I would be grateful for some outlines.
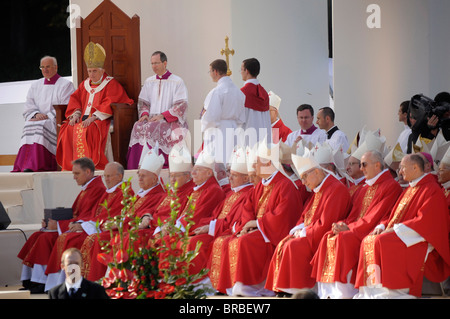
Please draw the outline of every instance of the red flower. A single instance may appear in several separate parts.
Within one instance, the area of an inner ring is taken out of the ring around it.
[[[156,291],[154,295],[154,298],[157,299],[164,299],[166,295],[162,292],[158,291]]]
[[[113,260],[111,255],[106,253],[101,253],[97,255],[97,260],[104,265],[109,266],[107,265],[113,261]]]
[[[127,261],[129,257],[126,251],[119,249],[116,253],[116,259],[118,263],[123,263]]]
[[[133,274],[130,270],[126,269],[122,269],[119,273],[119,278],[123,281],[125,282],[130,281],[133,279]]]
[[[177,257],[181,256],[183,252],[182,250],[177,248],[177,249],[172,250],[171,255]]]
[[[184,278],[178,278],[180,279],[176,280],[175,284],[176,286],[180,286],[186,284],[187,281],[186,278],[182,277]]]
[[[113,281],[110,278],[104,277],[102,281],[102,286],[105,288],[109,288],[111,285]]]
[[[114,246],[119,245],[120,243],[120,236],[121,235],[117,234],[111,239],[111,245]]]
[[[175,289],[175,287],[171,285],[167,284],[165,284],[161,289],[162,292],[166,294],[168,294],[172,293]]]
[[[174,269],[171,273],[171,275],[175,276],[180,275],[184,272],[184,270],[180,268],[178,268]]]
[[[159,266],[160,269],[165,269],[169,268],[170,264],[168,261],[164,261],[160,263]]]

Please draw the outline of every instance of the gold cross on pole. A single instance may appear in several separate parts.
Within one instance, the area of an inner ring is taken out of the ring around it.
[[[225,38],[225,49],[222,49],[221,51],[221,55],[225,55],[226,56],[227,70],[227,74],[229,77],[232,73],[229,67],[229,54],[234,55],[235,51],[234,49],[231,50],[230,51],[228,41],[229,43],[229,38],[227,35]]]

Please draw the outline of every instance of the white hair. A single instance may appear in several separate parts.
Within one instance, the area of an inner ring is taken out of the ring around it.
[[[57,63],[57,59],[55,57],[49,56],[45,56],[41,58],[40,62],[42,65],[42,61],[45,59],[52,59],[54,65],[56,66],[58,65]]]

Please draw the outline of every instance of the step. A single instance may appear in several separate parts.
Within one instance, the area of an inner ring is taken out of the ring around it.
[[[14,173],[0,172],[0,190],[5,189],[26,189],[33,188],[34,182],[34,176],[33,178],[34,173]]]
[[[19,205],[23,205],[23,201],[22,192],[28,189],[14,189],[10,188],[12,189],[6,189],[0,190],[0,200],[5,208],[10,206]]]

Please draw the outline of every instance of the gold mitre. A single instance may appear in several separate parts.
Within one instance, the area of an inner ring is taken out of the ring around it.
[[[401,162],[401,161],[405,155],[403,152],[399,143],[397,143],[394,148],[393,147],[390,151],[384,158],[385,163],[390,167],[391,167],[392,163],[397,163]]]
[[[87,68],[103,68],[106,57],[106,53],[104,48],[99,44],[98,43],[94,44],[93,42],[89,42],[86,47],[84,53],[84,60],[86,64]]]

